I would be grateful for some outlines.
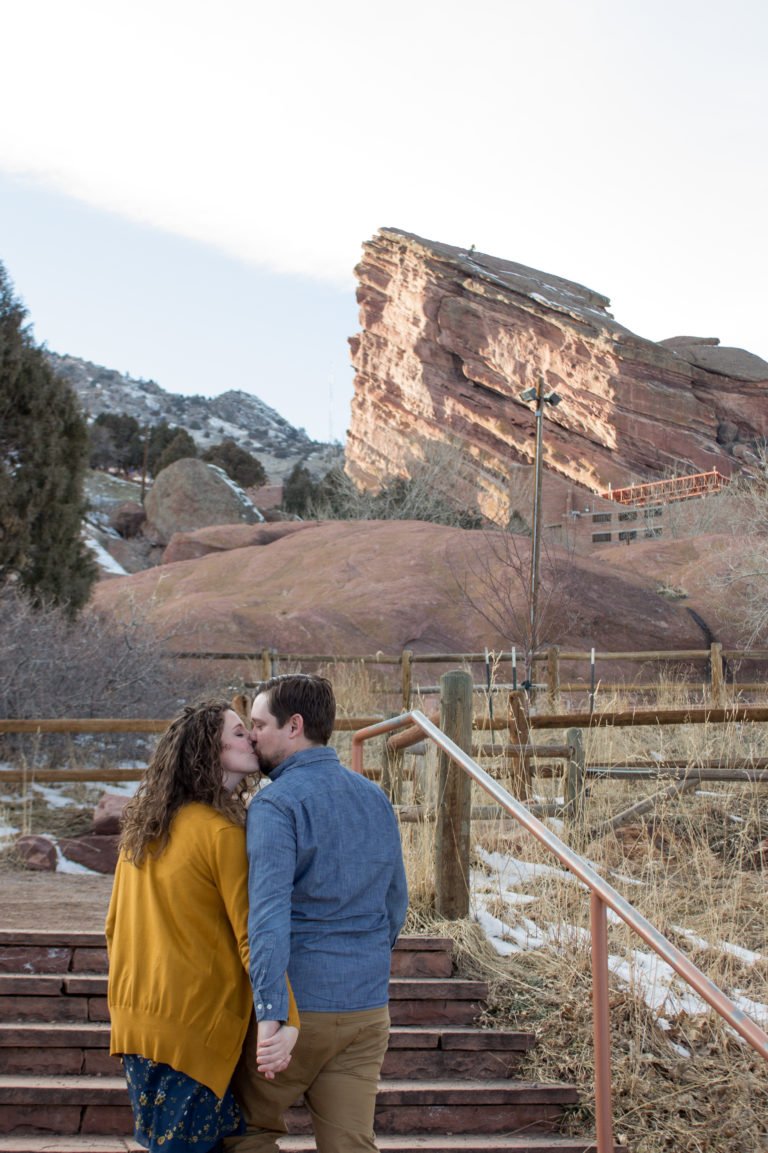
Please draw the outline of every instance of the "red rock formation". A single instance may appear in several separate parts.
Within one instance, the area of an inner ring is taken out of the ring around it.
[[[282,653],[370,654],[379,650],[390,655],[411,647],[415,652],[471,652],[522,646],[527,616],[526,592],[530,560],[530,539],[499,532],[476,532],[417,522],[312,522],[266,545],[246,545],[99,583],[94,592],[95,608],[111,616],[132,620],[139,605],[173,649],[255,653],[270,647]],[[693,606],[724,642],[729,636],[716,612],[723,597],[692,585],[726,554],[725,544],[702,537],[695,541],[673,542],[641,541],[628,550],[617,547],[598,557],[574,557],[562,552],[564,571],[558,579],[556,596],[542,592],[542,642],[588,651],[590,645],[618,651],[702,647],[702,632],[686,609]],[[667,600],[656,592],[660,582],[684,586],[692,598],[683,602]]]
[[[543,452],[544,468],[592,492],[672,475],[716,469],[730,477],[751,454],[750,444],[768,435],[768,364],[743,350],[719,348],[717,340],[680,337],[656,344],[632,333],[611,318],[608,299],[580,285],[505,260],[427,240],[393,229],[383,229],[366,245],[358,268],[361,332],[350,340],[356,376],[345,468],[357,482],[375,489],[385,474],[408,475],[409,460],[423,458],[435,443],[453,444],[471,465],[483,513],[498,523],[531,506],[518,490],[534,457],[534,407],[519,400],[519,394],[540,380],[563,398],[558,408],[547,407]]]

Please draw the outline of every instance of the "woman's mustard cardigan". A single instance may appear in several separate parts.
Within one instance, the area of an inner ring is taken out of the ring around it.
[[[244,830],[208,805],[189,803],[173,819],[167,846],[159,856],[147,855],[138,867],[119,856],[106,924],[109,965],[108,1000],[111,1022],[111,1054],[137,1054],[169,1065],[209,1087],[220,1099],[225,1094],[241,1051],[253,1008],[249,968],[248,935],[247,860]],[[298,1014],[291,994],[289,1024],[298,1025]]]

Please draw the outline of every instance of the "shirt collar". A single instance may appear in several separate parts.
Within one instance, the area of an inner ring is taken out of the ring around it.
[[[287,770],[309,763],[318,764],[327,764],[338,762],[338,755],[333,747],[318,745],[298,751],[287,758],[267,774],[270,780],[274,781]]]

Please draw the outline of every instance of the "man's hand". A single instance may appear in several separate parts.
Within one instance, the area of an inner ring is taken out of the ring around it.
[[[291,1053],[298,1038],[298,1029],[293,1026],[281,1025],[276,1021],[259,1021],[257,1028],[257,1069],[267,1079],[274,1079],[275,1074],[284,1070],[289,1065]]]

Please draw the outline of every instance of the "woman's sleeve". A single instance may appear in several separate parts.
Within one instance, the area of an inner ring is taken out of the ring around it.
[[[213,857],[212,861],[215,883],[219,891],[236,938],[241,959],[245,970],[249,972],[247,863],[245,844],[245,831],[239,826],[228,823],[219,828],[213,840]]]
[[[215,839],[215,866],[218,886],[237,940],[244,967],[249,973],[247,861],[244,830],[238,826],[231,825],[223,828]],[[287,1024],[300,1028],[299,1013],[290,983],[286,974],[285,978],[288,995],[288,1007]]]
[[[287,1024],[300,1029],[300,1019],[298,1009],[290,982],[286,973],[286,982],[288,993],[289,1003]]]

